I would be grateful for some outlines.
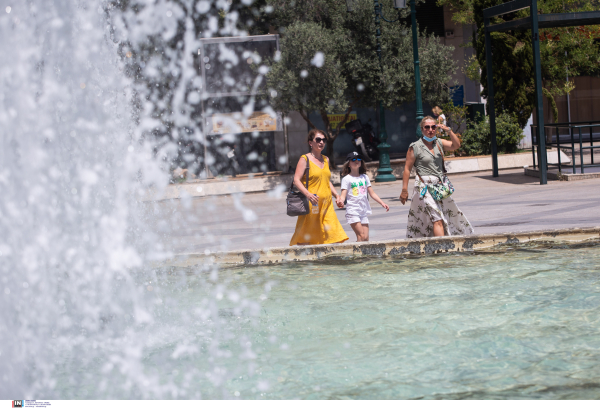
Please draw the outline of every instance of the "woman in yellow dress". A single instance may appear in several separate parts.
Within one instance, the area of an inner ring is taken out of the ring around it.
[[[332,197],[333,195],[337,200],[338,194],[330,181],[331,173],[329,167],[329,159],[321,154],[325,145],[326,139],[322,131],[314,129],[308,133],[308,144],[311,152],[300,157],[294,176],[294,184],[308,199],[310,203],[310,210],[309,214],[298,217],[295,231],[289,245],[305,245],[339,243],[343,242],[349,239],[342,227],[335,213]],[[308,191],[305,186],[305,174],[306,166],[309,166]]]

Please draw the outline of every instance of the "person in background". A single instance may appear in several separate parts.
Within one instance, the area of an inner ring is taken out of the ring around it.
[[[413,165],[417,174],[412,194],[412,201],[409,209],[406,238],[458,235],[468,235],[473,234],[474,230],[464,214],[457,206],[451,195],[439,201],[435,200],[429,191],[428,185],[441,183],[443,175],[443,158],[444,150],[451,151],[460,148],[460,141],[454,132],[445,125],[438,125],[433,117],[427,116],[421,121],[422,138],[411,144],[408,149],[403,176],[403,183],[399,201],[404,205],[408,198],[408,182]],[[450,135],[450,141],[437,138],[436,133],[438,126]]]
[[[436,119],[437,124],[440,124],[446,126],[447,124],[446,120],[446,116],[444,115],[442,110],[439,106],[435,106],[432,110],[433,114]]]
[[[306,215],[298,216],[295,231],[289,245],[302,245],[340,243],[349,239],[338,219],[333,206],[332,196],[337,199],[339,195],[330,181],[331,174],[329,166],[329,159],[321,153],[325,146],[326,140],[324,133],[316,128],[309,132],[307,141],[311,152],[302,156],[299,160],[294,176],[294,184],[309,200],[310,212]],[[305,186],[306,177],[305,172],[308,165],[309,169],[308,191]]]
[[[342,208],[346,199],[346,220],[357,236],[357,242],[365,241],[369,241],[369,219],[366,217],[372,213],[369,201],[369,195],[389,212],[389,206],[383,202],[373,190],[369,178],[366,173],[366,166],[362,156],[356,152],[352,152],[347,155],[346,161],[342,169],[341,194],[336,201],[338,207]]]

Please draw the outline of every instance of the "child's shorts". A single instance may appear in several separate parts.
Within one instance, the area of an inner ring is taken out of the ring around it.
[[[365,216],[361,216],[355,215],[346,214],[346,219],[348,224],[353,224],[359,222],[362,224],[369,224],[369,221],[366,215]]]

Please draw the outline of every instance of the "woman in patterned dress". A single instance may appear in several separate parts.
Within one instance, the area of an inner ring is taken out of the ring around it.
[[[409,210],[406,238],[458,235],[469,235],[474,233],[474,229],[465,216],[456,205],[451,195],[440,201],[436,201],[425,187],[430,184],[440,183],[443,175],[443,152],[457,150],[460,146],[460,141],[450,128],[443,124],[438,124],[434,118],[427,116],[421,122],[421,126],[423,137],[409,146],[403,176],[403,185],[400,200],[404,205],[408,198],[408,184],[411,171],[414,165],[417,173],[413,190],[411,206]],[[451,141],[436,138],[436,132],[439,128],[450,135]]]

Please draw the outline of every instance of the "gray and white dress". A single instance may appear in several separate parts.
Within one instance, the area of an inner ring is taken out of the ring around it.
[[[409,211],[406,238],[433,237],[433,223],[442,219],[444,227],[444,235],[448,236],[457,235],[471,235],[475,231],[464,214],[457,206],[451,196],[439,201],[435,201],[428,190],[423,197],[420,193],[425,186],[417,175],[415,180],[411,204]],[[443,146],[438,139],[434,147],[434,155],[425,145],[421,138],[409,146],[413,148],[415,159],[414,167],[425,183],[430,184],[440,183],[443,175]]]

